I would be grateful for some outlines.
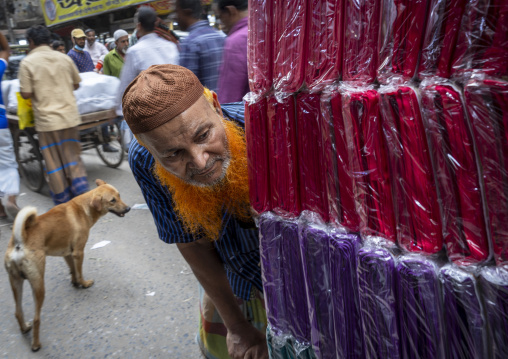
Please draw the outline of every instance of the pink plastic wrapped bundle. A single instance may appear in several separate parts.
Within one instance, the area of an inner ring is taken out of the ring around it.
[[[441,250],[443,245],[441,221],[429,150],[424,129],[416,92],[410,87],[404,86],[398,87],[386,87],[380,89],[384,133],[386,140],[393,180],[393,191],[397,228],[397,241],[404,249],[432,254]]]
[[[427,16],[428,1],[422,0],[384,0],[384,3],[381,28],[384,30],[381,36],[380,53],[378,61],[379,67],[377,73],[377,77],[381,83],[387,83],[390,77],[396,74],[407,80],[412,79],[416,72],[420,54],[422,48]]]
[[[487,24],[488,29],[484,33],[484,37],[486,44],[486,48],[481,59],[481,66],[484,72],[492,76],[501,77],[508,76],[508,2],[505,0],[491,0],[488,11]]]
[[[309,88],[314,88],[330,83],[339,78],[341,72],[342,62],[342,40],[343,18],[343,10],[344,0],[309,0],[307,14],[307,42],[306,47],[309,51],[307,59],[305,81]]]
[[[305,73],[305,64],[307,53],[304,43],[306,29],[307,1],[303,0],[293,0],[291,1],[273,0],[273,32],[274,40],[273,47],[273,56],[274,60],[273,75],[274,86],[277,91],[288,93],[296,92],[303,84]]]
[[[262,0],[249,0],[248,49],[248,61],[249,83],[251,91],[256,93],[263,94],[267,92],[271,87],[272,83],[272,78],[273,60],[272,56],[273,44],[272,18],[273,16],[272,1]]]
[[[439,188],[442,204],[444,238],[449,258],[456,263],[462,265],[478,263],[489,258],[489,244],[483,212],[483,202],[481,197],[479,172],[476,164],[474,144],[467,122],[462,100],[459,91],[449,81],[429,80],[422,83],[422,94],[423,112],[426,119],[427,128],[432,145],[435,162],[437,184]]]
[[[372,83],[376,76],[376,72],[378,61],[378,39],[380,28],[380,14],[382,2],[377,0],[344,0],[344,24],[343,57],[343,65],[342,69],[344,81],[359,81],[365,83]]]
[[[249,172],[249,179],[250,201],[253,208],[259,213],[265,212],[270,209],[270,196],[269,171],[268,148],[267,125],[267,98],[262,98],[255,103],[245,103],[245,126]]]
[[[295,215],[299,214],[300,210],[297,163],[296,133],[295,100],[293,96],[287,97],[280,102],[273,96],[269,96],[267,106],[268,128],[268,139],[270,178],[271,207],[274,209],[278,208],[284,211]]]
[[[457,41],[459,35],[461,22],[468,0],[432,0],[429,6],[428,19],[419,68],[419,78],[425,78],[431,76],[437,76],[446,78],[450,77],[452,61],[456,49]]]
[[[358,231],[360,226],[360,219],[356,210],[356,206],[354,196],[354,177],[351,172],[351,166],[347,146],[347,139],[345,135],[345,129],[342,111],[343,108],[341,95],[335,88],[323,94],[321,101],[321,111],[323,118],[323,123],[331,124],[333,129],[332,133],[333,139],[333,154],[335,158],[330,159],[334,162],[335,171],[329,171],[327,175],[328,179],[328,192],[330,215],[331,220],[336,221],[346,228],[351,231]]]
[[[464,91],[466,102],[466,106],[469,116],[481,168],[484,186],[487,211],[487,224],[492,238],[494,254],[499,265],[508,264],[508,82],[490,79],[472,79],[465,87]]]
[[[315,94],[301,93],[297,95],[297,139],[300,198],[302,210],[309,210],[318,213],[324,221],[329,221],[329,215],[326,179],[323,173],[327,171],[325,167],[332,165],[325,162],[323,148],[321,128],[322,128],[321,121],[325,121],[321,115],[320,108],[320,94]]]
[[[356,199],[358,203],[358,211],[362,221],[361,234],[366,235],[379,235],[393,242],[396,242],[396,232],[391,185],[387,154],[382,129],[379,105],[379,93],[371,88],[359,88],[341,87],[343,111],[344,127],[351,167],[351,171],[355,179]]]

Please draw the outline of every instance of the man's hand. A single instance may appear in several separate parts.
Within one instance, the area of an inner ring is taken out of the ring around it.
[[[227,340],[228,354],[234,359],[268,359],[268,349],[265,334],[255,328],[247,322],[243,322],[228,329]]]

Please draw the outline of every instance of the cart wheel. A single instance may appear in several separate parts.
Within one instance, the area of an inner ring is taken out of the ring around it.
[[[45,177],[43,159],[36,141],[31,133],[26,130],[16,130],[14,137],[15,154],[18,163],[21,177],[26,186],[31,190],[36,192],[40,192],[44,186],[45,182]]]
[[[109,126],[109,141],[105,141],[112,149],[116,149],[116,152],[109,152],[105,151],[102,144],[98,144],[96,147],[99,156],[107,166],[112,168],[116,168],[122,163],[125,154],[123,148],[122,138],[119,123],[114,124]]]

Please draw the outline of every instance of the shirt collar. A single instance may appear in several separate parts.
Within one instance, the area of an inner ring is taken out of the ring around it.
[[[143,36],[139,39],[138,38],[138,42],[150,39],[157,38],[158,36],[157,34],[153,32],[154,33],[150,33]]]
[[[244,27],[247,27],[248,25],[248,15],[237,22],[231,29],[228,35],[229,36],[233,34],[235,32],[239,30]]]
[[[189,33],[192,32],[192,31],[202,27],[210,27],[209,22],[206,20],[200,20],[193,24],[188,28],[188,31]]]
[[[30,51],[30,54],[42,51],[54,51],[48,46],[50,45],[43,45],[39,46]]]

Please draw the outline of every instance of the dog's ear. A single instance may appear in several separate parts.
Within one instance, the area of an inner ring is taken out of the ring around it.
[[[102,196],[98,195],[95,195],[92,199],[91,206],[99,212],[103,211],[102,210]]]
[[[95,183],[96,183],[97,186],[100,186],[106,184],[106,182],[100,179],[96,179]]]

